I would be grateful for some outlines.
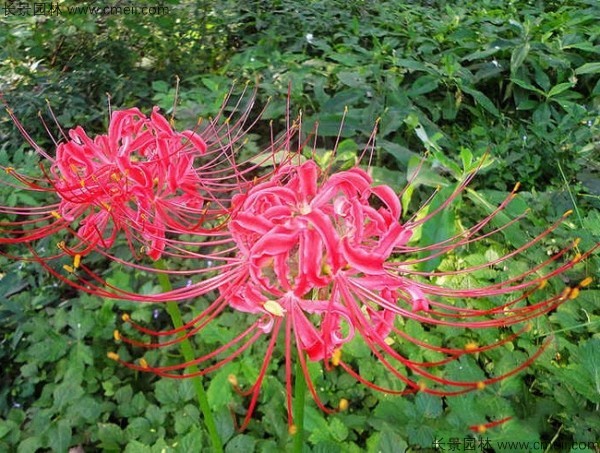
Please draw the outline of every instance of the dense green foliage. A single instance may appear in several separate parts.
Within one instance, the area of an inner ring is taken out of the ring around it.
[[[504,244],[492,244],[437,263],[443,268],[482,262],[488,254],[518,246],[572,208],[576,215],[516,266],[526,269],[577,236],[584,250],[600,239],[600,5],[596,0],[544,1],[463,0],[454,2],[346,1],[206,1],[170,0],[165,15],[118,15],[0,16],[0,93],[35,140],[51,149],[52,144],[38,115],[40,111],[53,135],[59,136],[46,103],[64,130],[81,123],[90,132],[106,129],[108,93],[112,107],[159,105],[185,127],[216,114],[234,79],[236,94],[248,83],[257,88],[257,108],[266,108],[256,133],[249,136],[248,152],[268,142],[269,120],[277,131],[285,126],[288,92],[293,111],[303,111],[303,129],[309,132],[318,121],[319,159],[329,159],[343,120],[338,156],[340,166],[353,159],[366,142],[380,117],[373,175],[399,191],[424,150],[430,153],[427,166],[402,200],[414,210],[423,196],[418,189],[453,184],[474,159],[488,152],[491,158],[460,203],[420,232],[425,241],[482,217],[520,180],[523,189],[507,213],[513,217],[529,206],[533,211],[522,225],[506,231]],[[59,284],[31,263],[15,263],[0,255],[0,451],[64,451],[79,444],[87,451],[193,451],[207,442],[190,382],[166,380],[124,369],[106,358],[120,311],[157,327],[169,325],[162,307],[150,308],[79,295]],[[600,291],[597,280],[578,297],[535,324],[533,332],[480,360],[489,372],[506,370],[535,350],[542,338],[554,332],[556,341],[527,371],[474,395],[442,399],[424,395],[397,398],[376,394],[340,373],[316,377],[327,401],[351,400],[350,411],[327,417],[309,402],[306,408],[307,446],[313,451],[414,451],[431,448],[435,439],[461,439],[490,440],[491,448],[502,452],[501,440],[536,441],[551,445],[547,451],[570,449],[571,442],[600,442]],[[254,422],[244,434],[234,430],[229,403],[235,400],[234,412],[244,408],[227,383],[228,374],[253,375],[261,361],[257,357],[214,373],[206,386],[227,451],[279,451],[289,445],[280,368],[273,363]],[[5,114],[0,119],[0,164],[36,172],[36,156]],[[600,261],[596,255],[552,285],[555,291],[588,275],[597,275]],[[429,342],[466,335],[449,329],[427,329],[408,322],[405,329]],[[199,343],[214,344],[228,337],[239,313],[221,319]],[[142,285],[134,274],[97,260],[105,276],[138,290]],[[32,198],[1,185],[0,203],[10,205],[37,203]],[[517,419],[481,435],[470,432],[468,426],[511,415]],[[463,377],[481,372],[474,362],[464,360],[448,373]],[[361,373],[384,384],[392,379],[383,370],[365,365]],[[499,269],[471,276],[473,282],[449,282],[458,285],[490,281]],[[344,351],[358,362],[368,352],[357,343]],[[188,316],[206,304],[201,299],[183,307]],[[422,352],[413,346],[410,357],[418,361]],[[62,9],[82,2],[59,1]]]

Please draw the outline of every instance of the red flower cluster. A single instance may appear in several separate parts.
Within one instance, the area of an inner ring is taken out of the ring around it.
[[[561,224],[563,218],[521,247],[479,265],[455,270],[422,271],[420,263],[450,254],[501,232],[513,222],[495,228],[491,223],[515,196],[516,187],[492,213],[471,227],[433,245],[419,246],[414,233],[459,197],[477,171],[470,172],[446,200],[422,215],[405,218],[399,197],[390,186],[375,185],[367,170],[357,167],[331,174],[288,150],[292,128],[264,152],[261,164],[277,153],[286,155],[266,174],[260,174],[260,164],[235,162],[235,143],[243,136],[241,124],[223,134],[216,122],[202,133],[190,130],[177,133],[155,108],[149,118],[136,109],[113,112],[107,135],[90,138],[80,126],[70,131],[68,140],[57,147],[55,158],[42,151],[51,164],[48,172],[42,165],[43,177],[33,179],[6,168],[22,188],[56,194],[56,202],[44,207],[0,207],[0,213],[30,218],[0,222],[0,244],[26,244],[33,258],[62,280],[75,287],[102,296],[145,302],[165,302],[215,294],[214,302],[181,328],[156,332],[133,322],[127,315],[123,319],[141,333],[159,338],[174,335],[169,341],[139,341],[116,332],[117,340],[139,347],[154,348],[171,345],[200,332],[225,311],[243,312],[251,321],[233,339],[191,362],[165,366],[126,362],[112,352],[110,357],[133,369],[175,378],[208,374],[245,353],[258,341],[266,338],[266,354],[254,385],[242,392],[233,376],[231,381],[239,392],[252,398],[242,426],[248,425],[280,336],[283,340],[289,423],[291,427],[292,361],[298,359],[315,402],[325,411],[330,411],[321,400],[308,370],[307,360],[323,362],[326,369],[342,369],[373,390],[397,394],[424,392],[442,396],[480,390],[527,367],[544,349],[548,342],[515,369],[473,381],[446,378],[441,370],[452,361],[505,345],[530,329],[529,322],[573,298],[592,281],[588,278],[558,294],[544,295],[547,281],[576,266],[600,245],[580,255],[576,241],[519,275],[475,288],[445,287],[445,279],[508,263],[541,241]],[[185,259],[186,269],[169,271],[172,275],[194,277],[186,284],[160,294],[140,295],[110,286],[80,260],[94,250],[139,269],[153,271],[141,262],[136,242],[151,259],[169,258],[173,267]],[[426,325],[480,329],[518,327],[502,334],[489,344],[432,344],[402,329],[409,320]],[[358,337],[369,347],[372,357],[398,379],[399,385],[388,388],[365,379],[343,355],[344,345]],[[66,231],[75,242],[60,242],[61,254],[43,258],[35,247],[37,240]],[[401,343],[413,344],[430,351],[437,360],[415,361],[402,351]],[[122,234],[131,246],[132,262],[111,256],[109,250]],[[66,275],[49,262],[66,254],[75,258]],[[201,366],[197,373],[184,373],[191,364]]]

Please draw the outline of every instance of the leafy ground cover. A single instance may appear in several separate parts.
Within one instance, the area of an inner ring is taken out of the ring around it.
[[[506,215],[515,216],[528,207],[532,210],[523,224],[507,231],[503,242],[478,247],[436,264],[444,270],[481,262],[496,251],[517,247],[571,209],[575,212],[561,228],[512,269],[489,271],[510,273],[531,267],[578,236],[584,250],[600,238],[600,5],[595,1],[537,2],[530,1],[382,2],[345,1],[197,2],[171,0],[167,14],[147,15],[66,13],[54,16],[2,16],[0,82],[3,98],[38,143],[53,148],[38,111],[55,137],[60,135],[48,112],[47,103],[64,129],[83,123],[88,131],[104,131],[107,123],[107,92],[114,107],[137,106],[148,111],[156,103],[184,128],[217,114],[227,91],[242,92],[246,81],[257,90],[256,110],[266,109],[242,152],[250,155],[269,141],[270,128],[284,130],[288,99],[293,111],[302,111],[305,132],[318,125],[317,159],[328,165],[337,142],[336,166],[349,166],[367,142],[376,122],[380,122],[372,169],[375,178],[400,192],[424,151],[429,151],[426,167],[402,200],[413,211],[439,184],[451,184],[476,159],[489,152],[489,162],[460,201],[421,232],[423,240],[436,240],[488,213],[519,181],[522,189]],[[39,266],[0,257],[0,319],[2,375],[0,386],[0,448],[9,451],[64,451],[79,444],[87,451],[193,451],[208,443],[190,382],[161,379],[119,367],[105,355],[114,348],[113,331],[121,325],[119,314],[126,311],[137,321],[158,327],[170,323],[163,309],[120,303],[75,293],[46,275]],[[423,451],[455,447],[458,452],[473,444],[480,451],[523,451],[502,441],[529,441],[531,451],[596,451],[600,441],[600,293],[597,280],[534,327],[533,332],[487,358],[499,370],[508,369],[536,348],[541,339],[554,334],[553,344],[527,371],[475,394],[443,399],[422,394],[399,398],[374,393],[341,373],[316,377],[326,401],[350,400],[351,406],[346,412],[328,417],[306,402],[306,448],[312,451]],[[251,374],[261,361],[226,366],[207,380],[208,397],[227,451],[279,451],[292,445],[285,417],[282,369],[272,369],[264,388],[255,420],[244,433],[236,432],[228,405],[236,398],[227,380],[230,373]],[[37,157],[5,114],[0,119],[0,165],[36,170]],[[140,290],[146,283],[117,265],[99,261],[95,264],[117,285]],[[556,292],[588,275],[599,277],[597,255],[553,283]],[[239,320],[234,312],[214,324],[196,346],[218,344]],[[404,328],[428,342],[461,334],[446,328],[426,329],[414,322]],[[0,185],[1,204],[14,206],[42,201]],[[468,426],[507,416],[515,420],[481,433],[470,432]],[[381,369],[364,367],[360,373],[384,383],[392,379]],[[449,373],[463,376],[479,372],[477,364],[465,361]],[[205,300],[192,300],[182,308],[188,318],[206,304]],[[482,283],[495,277],[484,271],[457,285]],[[358,361],[368,352],[355,344],[348,352]],[[75,2],[59,2],[65,10]],[[422,351],[411,351],[417,361]]]

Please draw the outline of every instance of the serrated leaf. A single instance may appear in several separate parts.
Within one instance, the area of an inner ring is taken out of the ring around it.
[[[180,441],[175,448],[176,452],[186,453],[191,452],[197,450],[199,446],[203,445],[203,440],[201,428],[195,427],[189,433],[182,437]]]
[[[154,394],[157,400],[163,405],[175,404],[179,401],[179,397],[178,388],[180,382],[170,379],[164,378],[156,382],[155,386],[155,390]]]
[[[435,418],[441,415],[443,411],[441,398],[431,395],[423,393],[419,393],[415,399],[415,405],[419,413],[426,418]]]
[[[67,451],[71,441],[72,435],[72,430],[70,424],[67,420],[59,420],[55,425],[51,426],[47,434],[49,439],[48,443],[52,450],[56,452],[62,452]]]
[[[229,382],[229,375],[233,374],[236,375],[239,373],[239,365],[234,363],[225,366],[212,377],[207,392],[208,401],[213,409],[220,409],[228,404],[232,400],[234,392],[232,386]]]
[[[101,443],[101,447],[108,450],[120,450],[120,446],[125,439],[124,438],[123,433],[121,429],[118,425],[111,423],[100,423],[98,431],[98,438]]]
[[[384,453],[404,453],[408,448],[408,444],[400,435],[388,428],[384,428],[380,433],[377,445],[377,449],[373,451]]]
[[[244,434],[239,434],[231,439],[227,444],[225,449],[225,453],[246,452],[251,453],[255,451],[256,441],[252,436]]]

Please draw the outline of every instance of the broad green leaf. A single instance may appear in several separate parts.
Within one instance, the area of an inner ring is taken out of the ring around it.
[[[600,73],[600,62],[594,62],[590,63],[586,63],[579,67],[575,69],[575,74],[579,75]]]
[[[235,375],[239,374],[239,365],[236,363],[232,363],[225,366],[212,376],[207,391],[207,395],[209,403],[213,409],[220,409],[224,407],[232,400],[234,393],[233,388],[229,381],[229,375],[233,374]]]
[[[486,95],[479,91],[473,88],[462,86],[461,89],[468,94],[471,95],[476,102],[478,104],[487,111],[497,117],[501,114],[494,104]]]
[[[384,428],[380,433],[378,441],[377,447],[374,451],[385,453],[403,453],[407,451],[408,445],[406,441],[400,435],[388,428]]]
[[[176,380],[163,378],[155,383],[155,391],[154,393],[157,400],[163,405],[176,404],[179,400],[178,386],[181,382]]]
[[[432,245],[452,237],[454,233],[455,215],[452,207],[446,206],[423,224],[421,230],[421,239],[419,243],[421,247]],[[436,195],[429,205],[428,215],[432,213],[441,206],[450,196],[455,188],[452,187],[446,187]],[[439,265],[442,259],[442,255],[436,257],[418,264],[420,270],[429,272],[435,270]],[[431,254],[431,252],[421,252],[418,258],[425,258]]]
[[[66,451],[70,445],[72,436],[72,429],[70,423],[66,420],[63,419],[58,421],[57,423],[50,427],[47,434],[49,439],[49,445],[53,451],[58,452],[62,452]]]
[[[527,90],[532,91],[545,96],[545,93],[541,90],[530,83],[520,79],[513,77],[510,78],[511,82]]]
[[[566,83],[561,83],[552,87],[547,96],[549,98],[557,95],[573,87],[575,83],[569,82],[564,82]]]
[[[439,78],[435,76],[431,75],[424,75],[415,80],[408,92],[409,97],[416,97],[434,91],[438,86],[439,82]]]
[[[418,393],[415,399],[415,404],[417,409],[420,414],[426,418],[436,418],[440,416],[443,410],[442,406],[442,402],[440,398],[436,396],[431,395],[424,393]]]
[[[100,423],[98,427],[98,438],[100,442],[100,446],[104,449],[109,450],[120,450],[120,445],[126,440],[123,435],[121,428],[117,425],[112,423]]]
[[[363,76],[354,72],[347,72],[343,71],[336,74],[341,83],[349,87],[354,88],[363,88],[366,86],[366,82]]]
[[[527,57],[531,46],[529,42],[526,42],[521,45],[516,47],[513,51],[511,55],[510,67],[511,69],[511,74],[515,74],[517,70],[523,63]]]
[[[225,449],[225,453],[229,453],[246,452],[250,453],[254,452],[257,440],[253,437],[249,435],[245,434],[239,434],[232,438],[227,444]]]

